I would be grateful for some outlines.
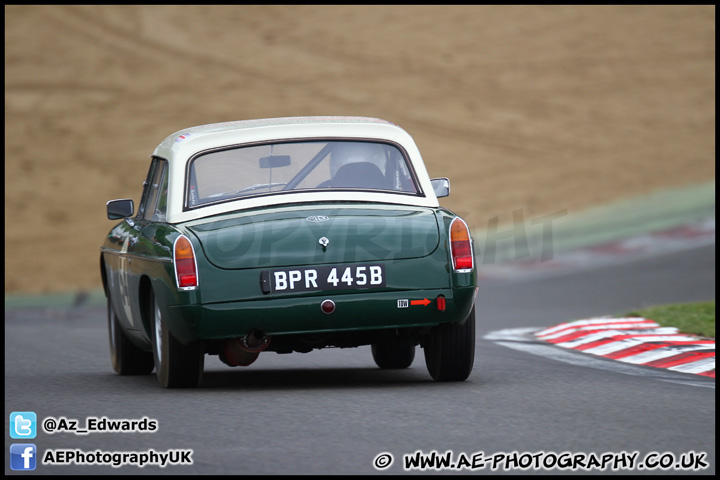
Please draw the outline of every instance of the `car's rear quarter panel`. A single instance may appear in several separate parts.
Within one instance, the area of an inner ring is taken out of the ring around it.
[[[122,221],[112,229],[104,241],[101,251],[101,259],[105,272],[104,277],[105,287],[119,320],[132,340],[141,347],[150,348],[150,326],[147,322],[148,295],[151,288],[162,305],[190,304],[197,302],[197,294],[193,292],[181,292],[177,291],[172,260],[172,247],[174,240],[180,233],[177,228],[163,223],[150,223]]]

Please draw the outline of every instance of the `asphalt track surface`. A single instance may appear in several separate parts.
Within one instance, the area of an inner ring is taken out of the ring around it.
[[[636,460],[699,458],[708,465],[703,470],[635,469],[633,473],[715,473],[715,398],[714,379],[638,366],[615,369],[609,360],[599,369],[509,347],[483,337],[501,329],[550,326],[568,320],[620,313],[645,305],[714,299],[715,275],[715,245],[524,280],[480,283],[477,305],[477,351],[474,371],[467,382],[448,384],[431,382],[419,349],[413,366],[403,371],[381,371],[374,366],[369,348],[320,350],[305,354],[262,354],[256,363],[244,369],[227,367],[209,356],[202,386],[194,390],[163,390],[153,376],[119,377],[110,366],[104,308],[92,305],[69,308],[6,308],[5,345],[6,474],[347,474],[404,473],[404,454],[450,452],[456,464],[460,456],[505,459],[495,471],[489,464],[468,473],[549,473],[545,470],[521,470],[521,462],[542,451],[545,459],[564,453],[627,456],[638,453]],[[166,466],[51,465],[39,464],[34,472],[10,471],[8,456],[10,444],[22,441],[9,438],[9,414],[15,411],[36,411],[38,424],[47,418],[78,420],[78,427],[86,426],[88,417],[157,420],[157,431],[141,433],[97,432],[81,435],[67,432],[48,434],[41,430],[33,441],[41,457],[51,450],[70,449],[91,452],[165,452],[171,449],[192,449],[192,465]],[[379,471],[372,464],[381,452],[393,455],[392,465]],[[602,470],[565,470],[558,473],[598,473]]]

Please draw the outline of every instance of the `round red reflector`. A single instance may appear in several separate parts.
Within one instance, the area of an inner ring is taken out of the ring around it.
[[[335,304],[332,300],[326,299],[321,304],[321,310],[326,314],[330,314],[334,312],[335,308]]]

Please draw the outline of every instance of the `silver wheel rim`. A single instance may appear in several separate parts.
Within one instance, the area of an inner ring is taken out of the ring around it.
[[[113,352],[115,351],[116,339],[116,328],[114,315],[111,310],[109,314],[109,328],[111,348]]]
[[[156,347],[156,358],[158,370],[160,366],[162,358],[162,335],[161,314],[159,306],[155,301],[154,310],[154,326],[155,336],[154,336]]]

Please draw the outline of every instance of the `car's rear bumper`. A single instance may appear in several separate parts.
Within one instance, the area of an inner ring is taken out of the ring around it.
[[[347,332],[389,328],[401,328],[431,326],[443,323],[457,323],[465,321],[473,306],[476,292],[475,286],[450,289],[438,289],[342,294],[327,293],[320,295],[265,299],[261,300],[193,305],[181,305],[169,307],[166,318],[170,330],[177,339],[184,343],[196,340],[217,340],[244,336],[257,328],[269,336],[327,332]],[[320,305],[326,299],[332,300],[336,306],[335,311],[329,315],[323,312]],[[437,299],[444,296],[445,310],[440,310],[443,302]]]

